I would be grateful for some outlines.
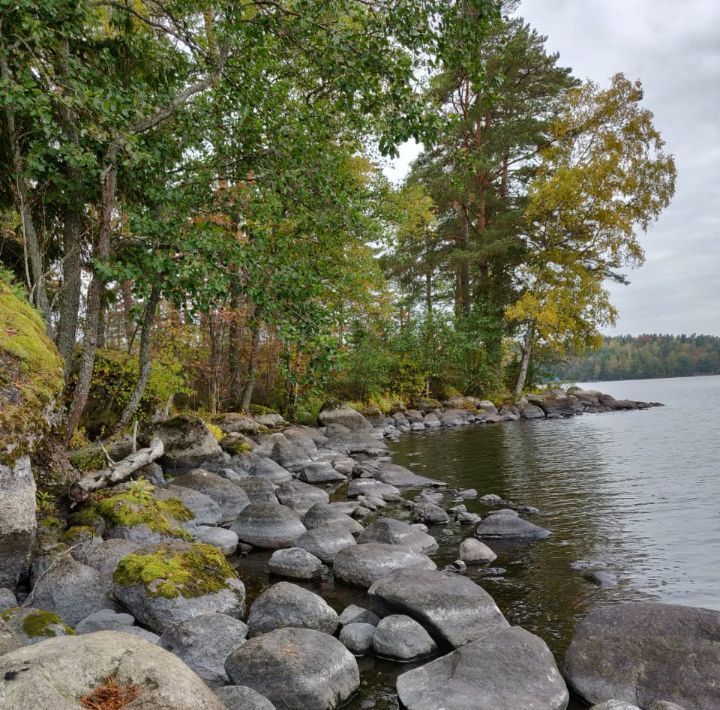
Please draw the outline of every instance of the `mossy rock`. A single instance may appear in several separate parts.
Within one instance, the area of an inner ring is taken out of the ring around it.
[[[29,607],[14,607],[0,613],[0,618],[8,624],[25,642],[30,644],[59,636],[70,635],[75,635],[74,629],[64,622],[62,618],[56,614],[46,610]]]
[[[254,449],[252,443],[246,437],[241,434],[234,433],[226,436],[220,441],[220,445],[223,450],[233,456],[240,456],[250,452]]]
[[[128,555],[119,562],[113,575],[113,581],[122,588],[141,584],[151,597],[162,597],[170,599],[178,597],[193,598],[216,593],[229,588],[228,580],[237,579],[237,575],[220,550],[214,546],[199,543],[185,546],[160,544],[146,547],[136,553]]]
[[[250,404],[250,413],[253,415],[257,415],[278,414],[280,413],[271,408],[256,404]]]
[[[0,278],[0,464],[11,466],[20,457],[32,452],[54,424],[56,417],[56,407],[63,385],[63,363],[54,345],[46,334],[43,318],[4,281]]]
[[[67,529],[63,534],[61,538],[62,542],[70,546],[86,543],[98,539],[98,536],[93,528],[86,526],[76,525]]]
[[[129,486],[126,490],[97,498],[86,505],[84,516],[88,518],[93,514],[101,517],[111,535],[113,528],[126,530],[145,525],[150,531],[163,537],[188,540],[192,538],[181,524],[193,519],[194,515],[177,497],[159,501],[151,495],[152,487]],[[78,518],[74,517],[72,522],[77,522]]]
[[[85,507],[71,514],[68,519],[68,522],[71,527],[87,528],[92,530],[96,536],[102,537],[106,529],[106,524],[104,518],[100,515],[91,507]]]

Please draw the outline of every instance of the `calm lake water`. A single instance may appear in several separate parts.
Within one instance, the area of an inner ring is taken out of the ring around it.
[[[487,578],[471,567],[469,574],[493,596],[508,620],[543,637],[560,663],[577,623],[593,606],[620,601],[646,599],[720,609],[720,376],[657,380],[610,382],[585,385],[622,398],[663,402],[667,406],[640,411],[585,415],[564,420],[517,422],[407,435],[390,447],[395,461],[427,476],[440,479],[457,488],[476,488],[480,494],[494,493],[522,505],[536,506],[541,512],[528,518],[552,531],[550,538],[527,545],[489,543],[499,556],[492,566],[506,568],[504,575]],[[371,699],[376,710],[398,708],[394,688],[396,675],[410,667],[367,658],[359,660],[364,685],[349,707],[355,710]],[[473,533],[470,526],[431,529],[440,542],[440,550],[433,557],[440,568],[456,558],[459,541]],[[366,605],[364,593],[327,581],[307,585],[322,593],[338,611],[351,602]],[[574,569],[579,561],[616,574],[620,583],[614,588],[599,588],[584,579],[582,570]],[[251,554],[256,578],[262,588],[270,581],[263,578],[266,560]],[[473,500],[466,502],[468,509],[482,514],[489,510]]]

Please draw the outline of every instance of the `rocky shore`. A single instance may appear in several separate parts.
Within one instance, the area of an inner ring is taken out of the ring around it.
[[[254,710],[325,710],[343,705],[362,685],[361,658],[371,654],[395,664],[411,664],[396,679],[398,702],[408,710],[564,710],[573,694],[599,710],[717,710],[720,704],[717,668],[720,661],[720,612],[652,603],[622,604],[594,609],[580,625],[561,668],[542,638],[509,623],[490,594],[462,573],[470,566],[492,565],[494,540],[538,545],[553,532],[534,522],[535,508],[516,505],[488,491],[452,490],[442,481],[426,478],[392,462],[385,441],[413,431],[644,408],[652,404],[616,400],[602,393],[577,390],[532,396],[513,406],[462,397],[444,403],[424,402],[388,417],[339,405],[322,410],[317,428],[289,425],[276,413],[252,417],[231,413],[216,417],[217,437],[199,418],[180,415],[157,426],[136,456],[153,458],[124,481],[85,494],[67,519],[34,529],[34,498],[17,494],[12,521],[5,515],[0,538],[0,708],[54,710],[103,707]],[[431,532],[452,525],[467,530],[454,563],[440,570],[432,558],[439,544]],[[327,580],[353,588],[359,603],[335,609],[312,582]],[[32,481],[4,474],[3,495],[10,497]],[[258,587],[251,574],[257,558],[266,563],[272,583]],[[468,513],[463,500],[482,498],[488,514]],[[110,453],[118,461],[129,453],[128,442],[118,442]]]

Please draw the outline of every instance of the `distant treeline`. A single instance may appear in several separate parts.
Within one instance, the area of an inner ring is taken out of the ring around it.
[[[549,371],[550,377],[568,381],[588,381],[653,378],[720,374],[720,337],[707,335],[666,335],[648,334],[635,337],[631,336],[605,337],[599,349],[584,356],[550,366]]]

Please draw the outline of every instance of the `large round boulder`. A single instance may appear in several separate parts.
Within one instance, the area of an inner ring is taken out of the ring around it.
[[[192,523],[196,525],[205,525],[212,526],[219,525],[223,516],[220,506],[210,497],[204,493],[189,487],[177,486],[171,484],[160,488],[156,488],[153,492],[153,497],[158,500],[178,499],[193,514]]]
[[[338,552],[333,563],[333,571],[336,577],[345,582],[367,588],[380,579],[397,570],[405,568],[418,568],[426,570],[436,570],[436,564],[426,556],[422,554],[401,546],[378,543],[365,543],[344,548]]]
[[[174,479],[173,484],[177,486],[184,487],[203,493],[216,502],[220,508],[222,515],[221,521],[226,523],[233,522],[244,508],[251,503],[246,492],[235,483],[215,473],[200,469],[195,469]]]
[[[513,510],[505,509],[490,513],[485,517],[476,530],[476,534],[479,538],[500,539],[504,538],[532,540],[546,538],[551,532],[522,518]]]
[[[303,549],[297,548],[285,548],[274,551],[268,562],[269,572],[274,575],[303,580],[310,580],[321,576],[329,570],[319,558]]]
[[[437,710],[441,707],[456,710],[563,710],[568,706],[569,694],[551,652],[540,638],[519,627],[512,627],[501,630],[490,636],[463,646],[451,653],[418,668],[409,671],[398,677],[396,685],[400,701],[407,710]]]
[[[266,698],[256,691],[246,686],[241,686],[229,685],[215,689],[215,693],[223,702],[227,710],[276,710],[274,705]]]
[[[138,710],[223,710],[223,704],[193,671],[174,655],[140,638],[116,631],[102,631],[81,636],[53,638],[38,644],[18,649],[0,658],[0,707],[11,709],[31,708],[35,710],[79,710],[90,707],[103,707],[102,692],[112,682],[116,690],[115,694],[124,693],[127,702],[123,704]]]
[[[326,563],[331,564],[340,550],[356,544],[355,538],[342,521],[335,521],[309,530],[297,539],[294,543],[296,547],[306,550]]]
[[[364,529],[362,525],[347,514],[332,504],[328,503],[315,503],[304,516],[303,521],[308,530],[322,526],[328,523],[335,523],[340,522],[346,527],[348,531],[354,535],[361,533]]]
[[[327,492],[312,485],[296,480],[294,480],[280,485],[276,491],[276,495],[280,503],[293,509],[301,516],[305,515],[311,507],[317,503],[329,503],[329,496]]]
[[[417,552],[426,553],[435,551],[438,546],[434,537],[403,521],[390,518],[381,517],[365,529],[358,538],[358,542],[362,543],[375,542],[404,546]]]
[[[162,440],[164,447],[164,453],[161,462],[164,468],[174,470],[187,470],[201,464],[207,460],[221,458],[223,453],[218,441],[201,418],[193,415],[184,414],[172,418],[160,424],[154,431],[154,435]]]
[[[275,549],[291,546],[295,540],[305,533],[306,529],[302,522],[300,517],[295,511],[284,505],[268,503],[252,503],[245,508],[238,517],[232,528],[241,541],[257,547]]]
[[[5,611],[0,618],[5,622],[6,628],[18,637],[22,644],[35,644],[50,638],[68,635],[75,635],[75,631],[59,616],[55,613],[44,609],[33,607],[16,607]]]
[[[146,546],[123,558],[118,564],[113,575],[115,597],[142,623],[161,634],[172,626],[202,614],[218,612],[239,618],[244,612],[245,588],[220,550],[209,545],[176,542]]]
[[[339,624],[338,614],[320,596],[300,586],[287,582],[280,582],[273,585],[260,594],[252,605],[247,622],[250,636],[256,636],[280,628],[291,627],[312,629],[330,634],[334,633]]]
[[[346,405],[328,404],[323,407],[318,416],[318,422],[320,426],[339,425],[346,427],[351,430],[362,431],[369,431],[373,428],[370,422],[359,412]]]
[[[646,707],[654,701],[670,701],[685,707],[706,710],[720,707],[720,684],[717,677],[720,664],[720,612],[691,607],[645,602],[635,602],[594,609],[578,626],[565,658],[565,675],[573,689],[590,703],[599,703],[612,699],[628,701]]]
[[[354,656],[335,637],[311,629],[285,628],[273,631],[248,641],[232,653],[226,661],[226,671],[234,684],[250,687],[269,699],[275,706],[284,710],[327,710],[338,707],[359,687],[360,679],[358,666]]]
[[[410,662],[434,653],[437,649],[437,645],[425,629],[415,620],[405,615],[394,614],[385,617],[380,621],[373,636],[373,647],[377,655],[383,657],[402,662]]]

